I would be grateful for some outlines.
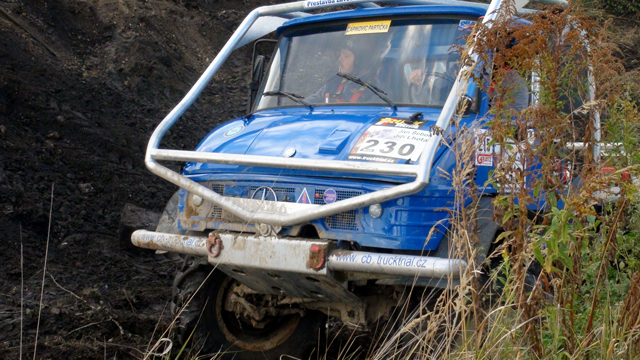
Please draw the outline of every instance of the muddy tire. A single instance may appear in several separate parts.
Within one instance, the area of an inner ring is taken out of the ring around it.
[[[275,319],[262,329],[258,329],[236,317],[235,313],[226,311],[223,304],[228,290],[235,280],[205,263],[196,263],[184,272],[178,275],[174,283],[172,307],[177,315],[176,330],[180,341],[192,349],[199,349],[199,356],[212,356],[217,355],[216,359],[259,360],[279,359],[283,355],[304,359],[318,351],[318,339],[324,337],[324,326],[327,317],[319,312],[307,311],[303,317],[297,314],[282,316]]]
[[[319,348],[317,339],[324,338],[324,333],[319,337],[319,331],[324,330],[326,316],[319,312],[307,311],[305,316],[289,315],[274,320],[270,326],[263,329],[255,329],[249,324],[240,324],[234,314],[223,309],[222,300],[229,285],[236,281],[219,271],[212,271],[213,267],[203,258],[169,253],[165,256],[179,256],[176,260],[181,263],[174,281],[171,309],[176,318],[176,332],[180,343],[192,349],[192,354],[197,352],[201,355],[212,354],[223,354],[215,359],[258,360],[280,359],[280,355],[289,355],[298,358],[306,358]],[[181,230],[177,229],[177,219],[179,195],[177,191],[168,203],[158,223],[157,232],[205,236],[205,233]]]

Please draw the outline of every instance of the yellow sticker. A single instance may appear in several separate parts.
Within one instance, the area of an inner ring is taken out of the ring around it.
[[[366,22],[352,23],[348,24],[345,35],[352,35],[372,33],[387,33],[390,27],[391,20],[387,20],[385,21],[378,21]]]

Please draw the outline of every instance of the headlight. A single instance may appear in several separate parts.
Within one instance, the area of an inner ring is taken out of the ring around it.
[[[374,204],[369,207],[369,214],[372,218],[377,219],[381,217],[383,213],[383,209],[381,205],[382,204]]]
[[[195,206],[199,206],[202,205],[203,201],[203,198],[196,194],[192,194],[191,198],[192,202]]]

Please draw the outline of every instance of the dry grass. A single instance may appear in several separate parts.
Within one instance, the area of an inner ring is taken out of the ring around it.
[[[447,175],[455,189],[457,213],[452,214],[451,239],[455,245],[452,256],[466,258],[470,263],[458,285],[442,293],[433,309],[421,309],[403,320],[403,327],[374,353],[371,359],[632,359],[640,357],[638,308],[640,268],[636,263],[638,228],[629,225],[637,222],[638,187],[623,177],[638,177],[638,111],[628,89],[633,80],[615,56],[619,52],[607,27],[589,17],[574,3],[565,12],[555,9],[533,16],[528,26],[507,21],[514,8],[501,9],[505,14],[493,23],[491,29],[478,25],[476,38],[471,39],[483,64],[492,64],[491,68],[473,74],[478,85],[497,88],[512,86],[509,77],[515,71],[525,80],[532,74],[540,76],[541,94],[539,103],[522,111],[513,110],[509,90],[494,97],[488,128],[490,138],[503,150],[496,154],[497,167],[489,182],[499,189],[493,201],[502,230],[488,259],[483,262],[476,262],[479,242],[474,231],[479,190],[473,181],[474,125],[469,129],[460,126],[452,150],[457,156],[457,167]],[[580,140],[591,145],[596,129],[592,122],[597,113],[601,116],[603,141],[620,144],[605,157],[594,157],[590,147],[582,151],[568,151],[563,144]],[[617,201],[603,205],[598,196],[609,189],[614,182],[621,188]],[[570,113],[565,112],[560,101],[563,95],[582,99],[582,105],[576,104]],[[566,173],[580,181],[579,186],[562,180]],[[595,97],[589,97],[589,84],[596,84]],[[602,168],[614,166],[618,171],[603,173]],[[540,201],[546,206],[526,207]],[[530,129],[536,130],[533,139],[527,134]],[[580,74],[592,74],[590,80]]]
[[[48,229],[47,238],[43,268],[43,274],[38,315],[35,338],[34,343],[34,350],[33,359],[36,359],[38,339],[41,314],[43,306],[44,296],[44,288],[46,276],[46,272],[48,255],[49,246],[51,231],[51,225],[53,209],[54,196],[54,192],[55,184],[52,184],[51,191],[51,201],[50,208]]]
[[[401,314],[385,325],[367,353],[366,359],[640,359],[640,251],[637,244],[640,239],[639,188],[626,177],[637,178],[640,161],[640,138],[636,91],[637,79],[627,73],[616,55],[620,53],[606,19],[587,16],[576,2],[565,10],[553,9],[531,16],[529,24],[516,24],[509,20],[514,13],[513,5],[500,9],[505,13],[488,28],[479,24],[468,44],[474,45],[481,63],[492,66],[468,75],[489,93],[489,87],[509,89],[514,71],[528,83],[533,73],[540,78],[540,95],[536,104],[522,111],[514,111],[509,90],[492,97],[491,116],[472,125],[454,119],[456,133],[450,149],[456,156],[457,166],[446,173],[455,194],[455,204],[450,221],[451,258],[464,258],[468,265],[458,282],[448,278],[450,286],[443,292],[423,292],[421,307],[411,308],[405,303],[399,304]],[[502,227],[486,259],[478,256],[482,251],[477,233],[478,205],[484,191],[475,184],[476,130],[483,122],[494,145],[501,147],[495,156],[496,169],[487,183],[498,190],[493,197],[495,219]],[[597,129],[593,121],[597,115],[602,119],[602,141],[620,144],[605,157],[593,156],[592,146]],[[621,188],[616,202],[603,204],[599,196],[615,183]],[[339,354],[339,359],[351,359],[362,351],[350,340]],[[578,141],[588,144],[585,150],[569,151],[564,144]],[[567,112],[562,102],[570,99],[582,99]],[[616,167],[616,172],[602,172],[607,167]],[[468,54],[463,54],[463,60],[470,66]],[[598,90],[590,97],[590,85]]]

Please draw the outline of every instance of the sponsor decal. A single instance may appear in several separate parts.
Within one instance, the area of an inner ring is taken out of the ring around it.
[[[497,145],[491,145],[492,138],[489,135],[486,129],[476,129],[475,134],[475,150],[476,148],[475,165],[478,166],[493,166],[493,155],[497,150]]]
[[[230,137],[235,135],[243,130],[244,126],[243,125],[239,125],[231,128],[224,133],[224,137]]]
[[[409,122],[408,119],[401,119],[395,118],[385,117],[378,120],[373,126],[382,126],[402,128],[415,129],[420,129],[427,123],[424,121],[417,121]]]
[[[345,35],[353,35],[373,33],[385,33],[389,31],[391,20],[385,20],[383,21],[378,21],[364,22],[352,23],[348,24]]]
[[[355,254],[333,255],[331,257],[331,261],[352,263],[373,264],[381,265],[389,267],[424,268],[426,269],[433,265],[431,261],[417,256],[373,254],[366,253],[362,255]]]
[[[417,161],[427,143],[433,134],[430,130],[426,130],[427,121],[411,121],[407,119],[384,117],[379,119],[364,132],[351,150],[347,158],[348,160],[391,163],[395,163],[399,160],[404,160]]]
[[[311,198],[309,197],[308,193],[307,188],[303,188],[302,192],[300,194],[297,199],[296,203],[311,204],[312,204]]]
[[[314,0],[316,1],[311,0],[305,2],[305,8],[311,8],[323,6],[327,5],[340,4],[344,4],[352,2],[356,2],[359,0]]]
[[[527,188],[527,177],[524,175],[523,180],[517,179],[517,174],[525,171],[526,164],[521,155],[523,151],[522,147],[523,143],[521,142],[520,144],[510,143],[510,146],[499,149],[500,158],[500,162],[496,164],[496,173],[503,173],[506,183],[500,183],[500,188],[507,193],[516,192],[523,188]]]
[[[335,190],[330,188],[328,189],[326,189],[323,194],[323,198],[326,204],[329,204],[335,202],[337,199],[337,194]]]
[[[506,184],[499,184],[501,188],[508,193],[516,191],[523,187],[527,187],[527,179],[525,175],[523,182],[519,180],[514,176],[519,172],[525,171],[526,166],[525,159],[521,158],[522,148],[524,142],[517,143],[513,142],[509,142],[507,147],[502,147],[497,144],[491,144],[492,139],[487,129],[475,129],[475,165],[480,166],[495,167],[496,174],[500,173],[504,174],[507,180]],[[533,143],[535,136],[534,131],[528,131],[528,141]]]
[[[478,153],[476,156],[476,165],[479,166],[492,166],[493,164],[493,156],[492,154],[488,154]]]
[[[465,31],[471,31],[476,22],[477,21],[471,20],[460,20],[459,23],[458,27],[458,31],[464,32]]]

